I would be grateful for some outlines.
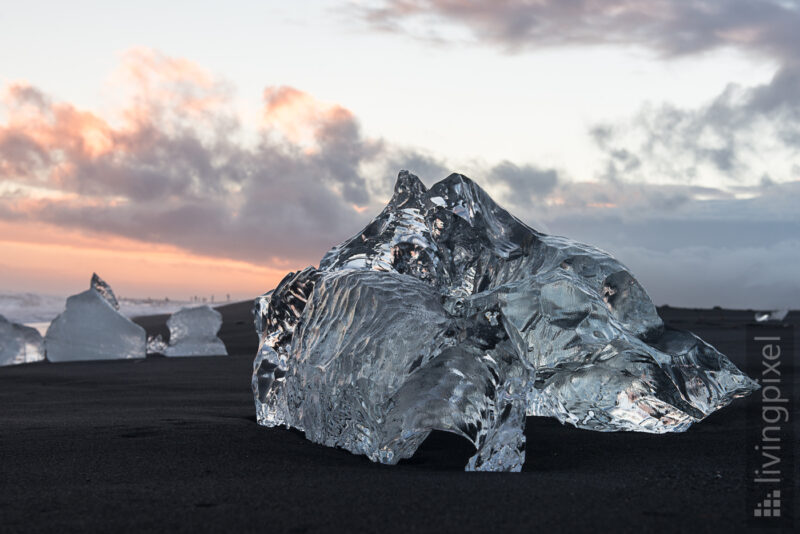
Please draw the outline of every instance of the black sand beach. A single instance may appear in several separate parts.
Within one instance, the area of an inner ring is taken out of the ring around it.
[[[395,467],[376,465],[361,457],[310,443],[298,432],[257,426],[249,383],[256,340],[247,302],[219,308],[225,317],[221,336],[233,356],[172,359],[153,357],[140,361],[51,364],[46,363],[0,368],[0,532],[135,530],[305,532],[340,530],[350,532],[535,532],[589,530],[650,531],[659,528],[688,531],[740,531],[745,529],[746,437],[746,400],[739,400],[682,434],[595,433],[562,426],[553,420],[528,418],[527,464],[521,474],[465,473],[461,470],[471,452],[467,443],[443,433],[432,436],[413,459]],[[753,376],[760,370],[746,366],[744,325],[754,318],[751,311],[661,309],[668,323],[697,332]],[[137,319],[151,333],[166,332],[164,315]],[[796,311],[786,320],[798,324]]]

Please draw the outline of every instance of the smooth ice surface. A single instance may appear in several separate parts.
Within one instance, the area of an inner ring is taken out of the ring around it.
[[[623,265],[598,248],[534,231],[498,206],[481,188],[463,175],[453,174],[427,190],[415,175],[402,171],[389,204],[363,231],[326,253],[319,266],[288,274],[276,289],[255,300],[255,325],[262,341],[254,364],[253,385],[258,422],[265,426],[285,425],[303,430],[309,439],[391,464],[410,456],[433,429],[453,432],[471,441],[477,450],[465,468],[473,470],[517,471],[523,464],[525,415],[551,416],[581,428],[603,431],[627,430],[659,433],[682,430],[758,386],[718,351],[690,333],[665,327],[646,291]]]
[[[170,333],[169,343],[163,354],[170,356],[204,356],[227,355],[227,351],[223,341],[216,336],[222,324],[222,314],[208,306],[204,305],[199,307],[184,308],[171,315],[167,322]]]
[[[8,321],[4,316],[0,315],[0,366],[13,365],[41,361],[45,359],[44,343],[41,335],[36,329]]]
[[[118,305],[111,288],[95,274],[88,290],[68,298],[66,302],[66,309],[52,321],[45,337],[45,343],[47,359],[53,362],[88,360],[129,359],[145,357],[146,338],[145,330],[117,311]]]

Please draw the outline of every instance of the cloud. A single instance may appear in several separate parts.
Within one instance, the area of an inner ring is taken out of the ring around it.
[[[689,2],[678,0],[581,0],[574,1],[546,0],[527,1],[517,0],[381,0],[358,8],[361,15],[369,23],[380,30],[405,33],[442,42],[453,40],[453,28],[467,34],[467,40],[490,44],[509,52],[572,45],[638,45],[655,51],[664,56],[677,56],[701,52],[725,46],[738,46],[788,58],[800,47],[800,35],[797,31],[800,15],[797,2],[769,0],[721,0]]]
[[[711,246],[681,247],[666,251],[620,245],[607,248],[612,252],[632,270],[656,303],[705,308],[716,306],[745,309],[796,309],[800,298],[800,283],[797,278],[795,266],[800,262],[800,240],[788,239],[777,243],[729,247]]]
[[[709,183],[714,182],[755,183],[767,173],[769,179],[783,181],[794,176],[792,165],[800,145],[800,63],[796,58],[800,45],[800,3],[792,0],[720,0],[691,2],[679,0],[579,0],[575,1],[543,0],[529,1],[517,0],[381,0],[357,8],[361,16],[378,29],[446,43],[470,42],[495,47],[509,54],[554,47],[616,45],[641,47],[667,59],[732,47],[763,61],[765,57],[781,67],[768,84],[749,88],[732,85],[704,106],[694,109],[665,104],[645,106],[628,119],[592,127],[590,132],[605,156],[599,176],[608,180],[637,180],[684,183]]]
[[[504,161],[492,167],[488,174],[489,179],[506,187],[508,198],[521,197],[524,201],[536,196],[544,196],[553,190],[559,181],[558,171],[554,169],[543,169],[530,165],[519,166],[509,161]]]
[[[29,84],[14,84],[5,91],[2,104],[7,118],[0,126],[0,172],[6,188],[0,191],[0,219],[20,221],[30,220],[175,245],[197,253],[227,256],[254,262],[307,261],[357,229],[367,217],[353,207],[373,203],[361,166],[383,156],[383,142],[365,138],[353,114],[341,106],[317,104],[310,96],[294,88],[268,88],[265,92],[265,116],[273,115],[287,97],[316,105],[320,113],[300,113],[297,120],[309,126],[311,135],[301,143],[280,130],[280,124],[265,124],[254,141],[248,142],[225,85],[192,63],[139,49],[126,56],[124,66],[131,93],[125,107],[109,118],[54,100]],[[292,115],[283,108],[283,121],[291,123]]]
[[[43,222],[66,231],[163,244],[194,254],[239,260],[281,272],[316,262],[328,248],[362,228],[387,200],[398,169],[410,169],[430,184],[457,170],[436,155],[365,136],[354,113],[339,104],[322,102],[295,87],[277,86],[264,89],[260,130],[249,132],[236,114],[230,86],[191,63],[141,49],[124,57],[122,78],[128,93],[124,107],[102,115],[56,99],[30,84],[18,83],[5,88],[1,105],[4,118],[0,125],[0,221],[14,227]],[[793,298],[799,287],[793,253],[800,230],[795,208],[800,202],[800,173],[794,165],[790,181],[763,177],[753,183],[734,183],[725,188],[683,183],[662,184],[628,181],[657,160],[652,157],[687,136],[700,144],[704,134],[695,132],[703,120],[726,136],[758,115],[771,124],[796,118],[797,109],[786,103],[795,83],[787,72],[760,88],[730,88],[729,96],[701,110],[679,110],[638,124],[666,121],[672,136],[643,144],[629,143],[618,124],[600,125],[592,131],[596,144],[609,155],[608,181],[574,182],[562,170],[506,161],[477,165],[471,176],[515,214],[538,229],[588,242],[614,252],[638,274],[659,303],[686,304],[703,294],[704,304],[764,307]],[[738,154],[754,140],[737,134],[731,149]],[[720,164],[709,156],[697,157],[707,165]],[[792,139],[792,129],[783,131],[786,144]],[[715,275],[706,275],[703,265],[713,266]],[[672,150],[687,151],[690,141]],[[732,158],[732,170],[742,163]]]
[[[421,180],[429,186],[451,174],[452,170],[448,168],[444,161],[431,155],[415,149],[406,149],[394,147],[388,156],[385,164],[388,170],[397,169],[405,169],[421,178]],[[388,182],[384,182],[380,194],[388,198],[391,194],[394,185],[394,181]]]
[[[525,207],[517,206],[513,213],[536,228],[541,229],[533,219],[544,222],[547,233],[564,236],[599,247],[611,253],[630,268],[657,304],[705,307],[716,305],[738,308],[765,309],[787,307],[796,308],[800,298],[800,281],[796,267],[800,261],[800,222],[795,207],[800,204],[800,180],[781,184],[767,184],[741,189],[735,193],[705,187],[618,182],[606,184],[562,182],[548,195]]]
[[[597,146],[605,153],[606,161],[603,177],[612,180],[620,179],[692,182],[710,178],[725,182],[754,183],[763,179],[771,180],[777,178],[781,181],[792,179],[797,154],[800,149],[800,64],[788,64],[780,69],[767,84],[747,88],[731,84],[722,93],[702,107],[689,109],[667,104],[644,107],[630,119],[608,124],[594,126],[590,132]],[[765,178],[766,169],[779,175]]]
[[[312,148],[320,131],[328,125],[348,121],[353,122],[353,113],[339,105],[322,102],[307,93],[289,86],[266,87],[263,93],[264,106],[263,123],[268,128],[274,129],[292,143]]]
[[[101,115],[55,99],[30,84],[20,83],[7,87],[1,104],[7,119],[0,124],[0,172],[5,186],[0,192],[0,220],[19,222],[28,221],[176,246],[193,253],[226,257],[269,265],[296,265],[314,262],[332,245],[361,228],[389,197],[398,170],[407,168],[432,184],[451,172],[443,161],[421,151],[365,137],[353,112],[338,104],[323,102],[296,88],[281,85],[264,89],[261,127],[254,137],[235,114],[230,87],[195,64],[139,48],[124,55],[119,81],[126,89],[127,99],[119,111]],[[505,162],[487,172],[488,180],[541,194],[553,185],[554,173]]]
[[[682,184],[652,184],[622,180],[603,182],[580,182],[561,179],[546,193],[498,196],[504,206],[533,227],[553,235],[561,235],[605,249],[628,266],[657,304],[705,307],[716,305],[738,308],[768,309],[785,307],[796,308],[800,298],[800,281],[796,267],[800,259],[800,223],[796,208],[800,203],[800,180],[778,183],[765,182],[752,186],[738,186],[731,190]],[[487,181],[490,187],[497,185],[497,181]]]
[[[144,113],[143,119],[149,120],[155,117],[176,122],[186,119],[201,117],[208,119],[219,118],[220,112],[229,102],[233,89],[225,80],[219,78],[187,59],[168,56],[152,49],[139,47],[128,50],[124,53],[117,77],[120,86],[133,88],[126,111],[129,119],[135,120],[137,111]]]

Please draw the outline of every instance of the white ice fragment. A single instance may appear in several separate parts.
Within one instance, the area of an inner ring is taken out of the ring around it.
[[[169,343],[164,354],[168,356],[204,356],[227,355],[227,351],[223,341],[216,336],[222,324],[222,315],[217,311],[206,305],[196,307],[183,308],[168,318],[167,325],[170,331],[170,338]]]
[[[788,315],[789,311],[787,308],[782,310],[778,310],[758,312],[755,313],[755,319],[757,322],[778,321],[783,321],[786,316]]]
[[[154,336],[148,336],[147,341],[146,350],[147,354],[165,354],[168,345],[163,339],[162,334],[158,334]]]
[[[9,321],[0,314],[0,366],[4,366],[35,362],[45,360],[44,345],[42,337],[36,329]]]
[[[111,288],[96,275],[93,275],[90,289],[68,298],[66,302],[66,309],[52,321],[45,337],[45,345],[48,360],[53,362],[145,358],[146,334],[144,329],[117,311],[116,299]]]

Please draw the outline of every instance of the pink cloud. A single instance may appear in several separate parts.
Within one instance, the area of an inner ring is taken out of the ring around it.
[[[269,129],[275,129],[292,142],[300,145],[309,146],[314,144],[322,129],[329,125],[346,124],[355,120],[351,111],[339,105],[323,102],[304,92],[289,86],[274,86],[265,88],[263,95],[264,101],[263,125]]]
[[[52,98],[29,83],[12,84],[2,93],[0,131],[0,172],[5,186],[0,191],[0,221],[30,221],[174,246],[197,253],[269,264],[314,261],[333,243],[357,229],[366,216],[362,207],[373,203],[361,165],[382,155],[382,143],[364,138],[354,114],[340,105],[321,102],[296,88],[268,88],[264,94],[265,129],[247,142],[226,82],[186,60],[139,48],[125,54],[116,82],[122,84],[127,97],[118,109],[101,114]],[[283,133],[277,138],[271,135],[276,129]]]

